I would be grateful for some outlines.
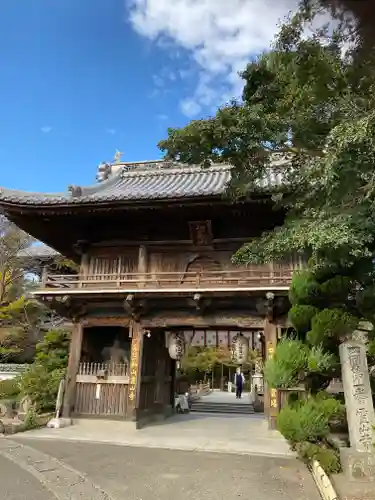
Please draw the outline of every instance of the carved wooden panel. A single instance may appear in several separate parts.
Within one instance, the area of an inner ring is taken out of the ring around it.
[[[212,246],[213,238],[211,220],[204,220],[202,221],[197,221],[189,222],[190,236],[194,246],[199,247]]]

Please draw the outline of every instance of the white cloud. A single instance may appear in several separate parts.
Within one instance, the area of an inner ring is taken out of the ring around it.
[[[187,99],[182,100],[180,104],[180,108],[183,114],[190,118],[192,118],[197,115],[202,111],[202,107],[196,99],[191,98],[187,98]]]
[[[239,97],[242,90],[242,83],[237,73],[244,68],[250,59],[268,48],[277,31],[278,24],[292,11],[297,8],[299,0],[132,0],[126,0],[129,10],[129,20],[134,30],[139,34],[155,42],[158,47],[167,51],[174,63],[174,74],[183,79],[189,74],[185,67],[176,68],[176,54],[180,57],[181,51],[190,55],[195,67],[195,76],[198,76],[198,83],[193,94],[180,103],[180,109],[190,117],[197,115],[204,109],[212,111],[216,107],[234,97]],[[162,80],[166,83],[167,78],[161,73]],[[329,19],[323,15],[324,23]]]
[[[190,54],[198,71],[198,84],[194,94],[181,103],[181,109],[190,117],[200,113],[203,108],[212,107],[222,103],[225,99],[240,95],[241,87],[237,72],[244,68],[251,55],[258,54],[268,47],[277,29],[278,22],[297,6],[298,0],[228,0],[127,0],[130,7],[129,17],[132,27],[138,34],[154,41],[160,46],[160,41],[166,40],[165,47],[171,42],[176,49],[183,49]]]
[[[40,129],[42,133],[47,134],[51,132],[52,130],[52,126],[44,125],[46,126],[41,127],[41,129]]]
[[[107,133],[111,135],[115,135],[116,134],[116,130],[113,128],[107,128],[106,130],[106,134]]]
[[[157,117],[157,119],[161,121],[165,121],[169,119],[168,115],[164,114],[158,114]]]

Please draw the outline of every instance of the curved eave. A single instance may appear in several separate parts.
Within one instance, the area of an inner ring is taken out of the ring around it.
[[[120,171],[108,180],[91,187],[83,188],[73,186],[71,195],[60,193],[55,194],[29,193],[4,189],[0,189],[0,206],[6,207],[33,208],[44,208],[51,207],[72,208],[78,206],[106,205],[119,204],[159,202],[174,200],[194,198],[217,197],[224,193],[231,177],[230,172],[230,167],[224,167],[220,166],[207,169],[193,168],[168,169],[155,171],[127,172]]]
[[[51,211],[56,209],[75,210],[82,208],[96,210],[110,206],[140,206],[181,202],[185,203],[217,199],[222,197],[231,181],[231,167],[227,165],[215,165],[208,168],[182,166],[178,168],[152,169],[135,170],[131,171],[119,170],[107,180],[90,187],[84,187],[70,186],[71,193],[44,194],[40,193],[30,193],[5,189],[0,189],[0,207],[9,212],[27,210]],[[263,194],[282,182],[279,174],[270,173],[268,177],[258,185]]]

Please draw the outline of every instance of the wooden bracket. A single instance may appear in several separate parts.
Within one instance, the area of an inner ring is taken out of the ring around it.
[[[141,313],[145,311],[147,306],[147,302],[146,299],[141,300],[137,302],[135,295],[133,294],[128,294],[125,300],[124,301],[123,306],[126,312],[130,315],[133,320],[139,321],[140,319]]]
[[[202,313],[209,307],[212,302],[212,299],[204,297],[201,293],[195,293],[192,300],[196,310]]]

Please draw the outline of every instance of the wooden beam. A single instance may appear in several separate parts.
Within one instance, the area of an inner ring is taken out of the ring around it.
[[[75,323],[73,327],[70,345],[69,358],[67,371],[62,416],[68,419],[74,409],[76,388],[76,378],[78,371],[80,361],[83,335],[83,327],[82,323]]]
[[[218,314],[206,315],[202,315],[197,313],[185,314],[172,311],[167,311],[158,313],[148,318],[143,318],[141,321],[142,327],[149,328],[153,328],[157,327],[164,328],[179,327],[194,328],[205,328],[224,327],[232,329],[241,328],[262,328],[264,325],[264,318],[260,317],[250,316],[247,314],[239,314],[222,311]]]

